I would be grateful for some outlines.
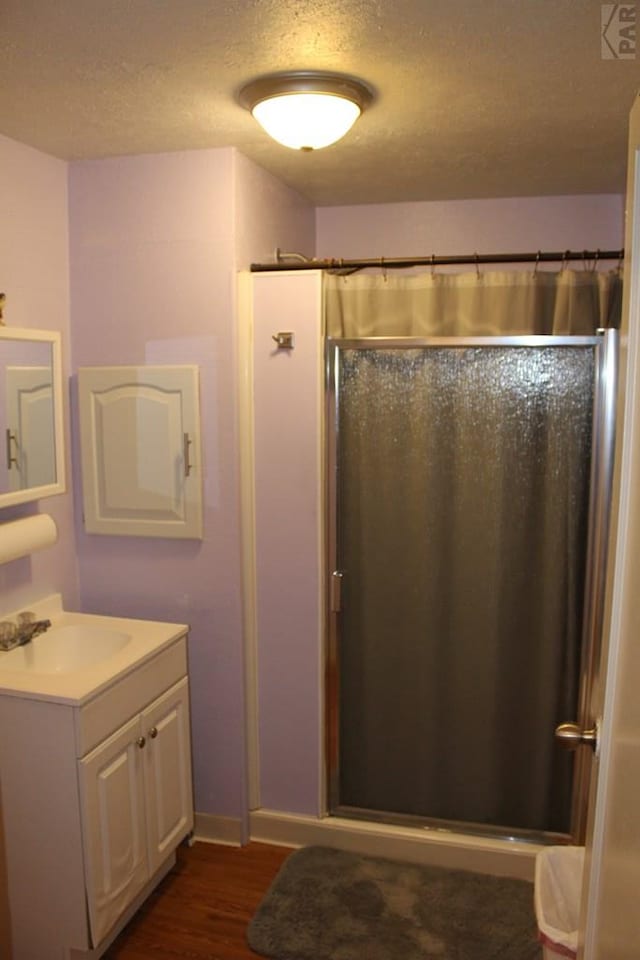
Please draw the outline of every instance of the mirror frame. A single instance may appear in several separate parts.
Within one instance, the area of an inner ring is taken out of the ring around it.
[[[0,509],[6,507],[32,501],[66,492],[64,417],[64,409],[62,380],[61,334],[57,331],[48,331],[25,328],[17,328],[0,325],[0,343],[4,340],[42,342],[49,343],[51,347],[55,462],[56,479],[55,483],[0,494]]]

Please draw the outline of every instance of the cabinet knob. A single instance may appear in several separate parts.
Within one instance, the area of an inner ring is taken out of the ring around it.
[[[158,734],[158,729],[154,726],[150,729],[149,734],[152,739],[156,738]]]
[[[140,736],[136,741],[137,744],[140,749],[144,748],[144,747],[146,743],[146,739],[144,736]]]

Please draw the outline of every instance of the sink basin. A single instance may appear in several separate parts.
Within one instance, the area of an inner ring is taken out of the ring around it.
[[[54,674],[70,673],[100,663],[122,650],[131,640],[131,634],[104,627],[89,625],[68,625],[51,628],[28,643],[9,652],[0,654],[0,670]]]

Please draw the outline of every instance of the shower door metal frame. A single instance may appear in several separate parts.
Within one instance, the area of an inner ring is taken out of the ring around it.
[[[349,807],[339,803],[340,772],[339,659],[341,591],[338,551],[339,536],[338,457],[340,403],[339,360],[340,350],[502,347],[593,347],[595,356],[594,397],[592,419],[592,436],[581,660],[578,693],[578,723],[585,729],[593,724],[590,700],[601,654],[615,433],[615,413],[618,371],[618,331],[608,327],[593,336],[557,336],[534,335],[512,336],[398,338],[392,337],[326,338],[327,529],[326,534],[328,571],[325,722],[328,814],[349,818],[537,843],[562,842],[583,842],[588,808],[588,791],[592,756],[586,746],[578,748],[573,774],[570,835],[554,833]]]

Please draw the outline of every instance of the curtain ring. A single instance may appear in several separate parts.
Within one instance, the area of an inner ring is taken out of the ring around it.
[[[588,272],[592,273],[596,272],[598,260],[599,260],[600,252],[599,247],[593,255],[589,260]],[[587,251],[585,251],[585,270],[587,269],[586,264],[587,259],[586,255]]]
[[[534,272],[534,277],[537,275],[538,271],[539,264],[541,256],[541,252],[542,251],[538,250],[536,256],[534,269],[533,274]]]
[[[387,272],[386,268],[384,264],[384,257],[380,257],[380,268],[382,272],[383,280],[386,284],[387,280]]]
[[[567,265],[569,258],[570,252],[569,250],[565,250],[562,256],[561,272],[563,272],[567,269]]]
[[[592,258],[588,256],[589,251],[585,250],[583,252],[583,269],[585,272],[594,273],[596,265],[597,258],[597,254],[594,254]]]
[[[434,277],[435,275],[435,254],[432,253],[431,258],[431,262],[430,266],[431,276]]]
[[[475,262],[477,279],[480,279],[481,275],[479,265],[479,257],[477,252],[475,252]]]

